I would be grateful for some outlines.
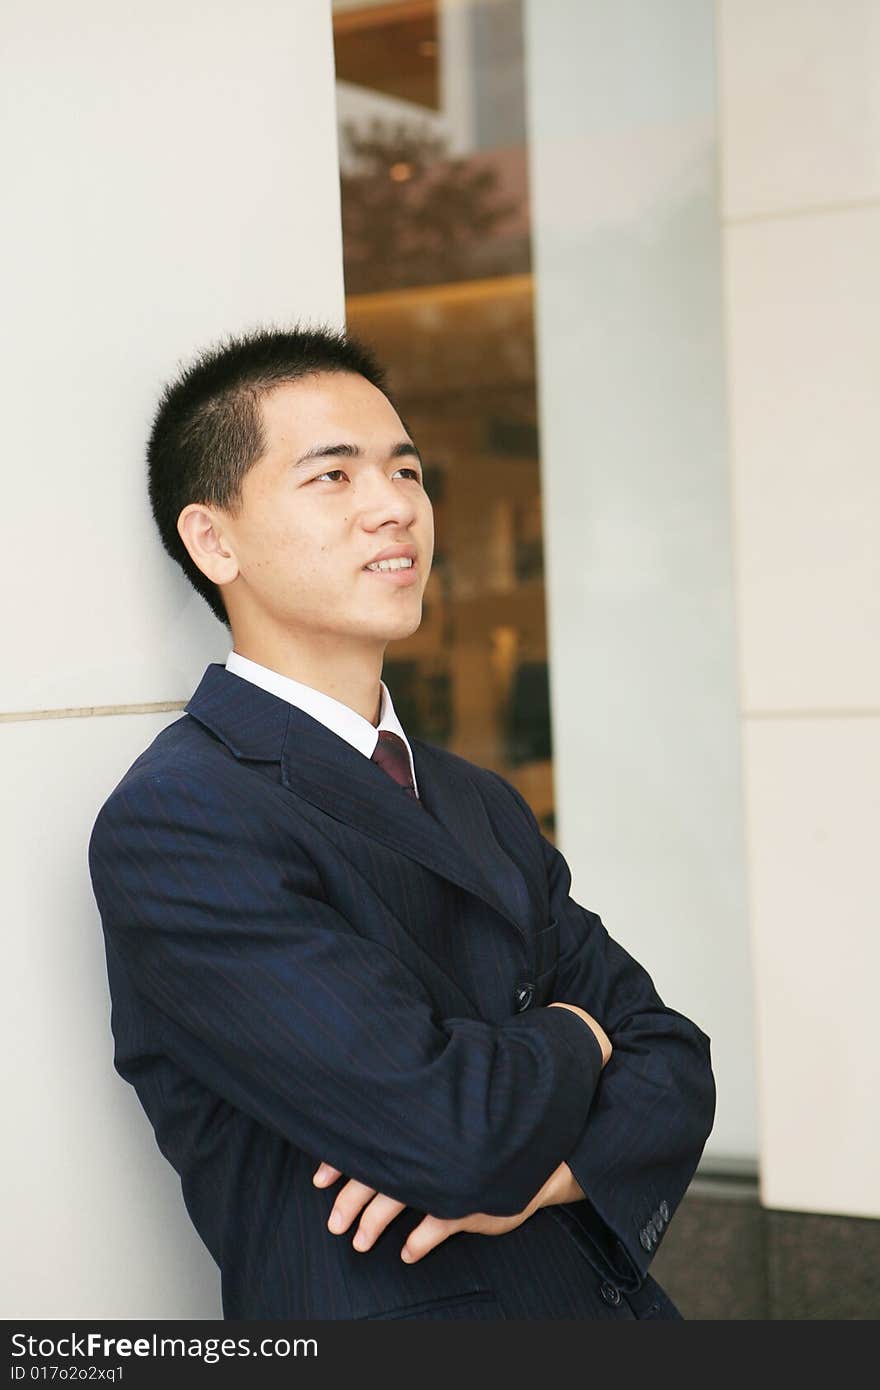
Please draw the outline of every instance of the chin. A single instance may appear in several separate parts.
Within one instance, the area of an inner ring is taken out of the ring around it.
[[[418,630],[422,620],[421,605],[417,612],[406,616],[402,615],[396,623],[388,625],[383,634],[387,641],[396,641],[403,640]]]

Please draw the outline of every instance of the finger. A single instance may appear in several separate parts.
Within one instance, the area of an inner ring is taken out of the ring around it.
[[[353,1247],[359,1251],[368,1250],[397,1215],[406,1208],[404,1204],[379,1192],[365,1207],[353,1239]]]
[[[328,1221],[328,1229],[335,1234],[339,1234],[347,1230],[351,1223],[362,1209],[376,1194],[376,1190],[354,1179],[349,1179],[339,1191]]]
[[[313,1175],[313,1183],[317,1186],[328,1186],[342,1176],[341,1170],[337,1169],[326,1163],[322,1162]]]
[[[442,1219],[427,1215],[410,1233],[401,1252],[401,1258],[407,1263],[415,1263],[443,1241],[462,1228],[459,1219]]]

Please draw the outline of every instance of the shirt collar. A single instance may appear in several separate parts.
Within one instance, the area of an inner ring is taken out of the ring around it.
[[[380,679],[381,701],[379,723],[376,727],[349,706],[325,693],[243,656],[232,649],[226,660],[226,669],[297,706],[348,742],[365,756],[371,758],[377,744],[380,729],[389,730],[402,739],[408,754],[413,785],[418,795],[412,751],[394,708],[390,693],[384,682]]]

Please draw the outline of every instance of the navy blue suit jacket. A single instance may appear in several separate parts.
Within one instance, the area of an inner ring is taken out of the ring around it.
[[[715,1096],[708,1036],[659,998],[646,971],[608,935],[599,917],[571,899],[568,864],[541,832],[528,803],[502,776],[419,739],[410,740],[423,807],[397,787],[382,769],[310,715],[215,663],[209,666],[185,711],[137,758],[100,809],[89,842],[89,868],[104,931],[117,1071],[134,1086],[162,1151],[180,1175],[187,1211],[221,1271],[224,1315],[229,1318],[676,1317],[678,1313],[648,1272],[649,1261],[696,1168],[713,1121]],[[427,1212],[442,1217],[520,1212],[564,1158],[587,1199],[543,1209],[502,1237],[458,1232],[411,1267],[399,1260],[405,1237]],[[318,1190],[310,1179],[320,1159],[407,1206],[364,1254],[325,1226],[339,1186]],[[603,1023],[615,1050],[603,1072],[598,1040],[572,1011],[544,1007],[554,999],[579,1004]]]

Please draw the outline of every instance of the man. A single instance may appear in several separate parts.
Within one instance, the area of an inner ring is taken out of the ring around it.
[[[329,328],[251,333],[205,353],[164,391],[148,447],[150,500],[163,543],[234,638],[227,664],[211,663],[185,710],[137,759],[99,810],[88,855],[105,937],[117,1071],[135,1087],[161,1149],[180,1175],[188,1213],[220,1268],[226,1318],[624,1318],[681,1316],[647,1271],[650,1260],[693,1174],[715,1116],[709,1040],[696,1025],[663,1004],[647,974],[569,894],[570,869],[505,778],[417,738],[406,738],[381,675],[385,647],[417,629],[433,553],[433,518],[419,454],[369,350]]]

